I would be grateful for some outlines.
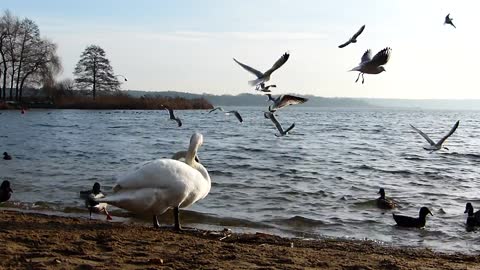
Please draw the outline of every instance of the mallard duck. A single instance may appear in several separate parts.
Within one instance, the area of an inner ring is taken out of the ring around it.
[[[392,209],[396,207],[397,206],[395,202],[392,200],[385,197],[385,193],[384,188],[380,188],[378,194],[380,194],[380,197],[376,199],[377,205],[377,207],[383,209]]]
[[[430,210],[426,207],[422,207],[419,212],[419,217],[417,218],[400,215],[398,215],[392,214],[393,218],[396,222],[398,226],[407,227],[413,227],[420,228],[425,226],[426,222],[426,218],[427,214],[433,215]]]

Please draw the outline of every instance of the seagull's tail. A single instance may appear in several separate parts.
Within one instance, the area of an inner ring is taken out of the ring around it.
[[[351,70],[347,70],[350,72],[351,71],[360,71],[360,67],[358,66],[354,68],[352,68]]]
[[[266,80],[263,78],[259,78],[255,80],[252,80],[248,82],[250,86],[255,86],[259,84],[264,82]]]

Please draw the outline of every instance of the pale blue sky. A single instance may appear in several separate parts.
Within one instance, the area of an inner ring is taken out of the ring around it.
[[[125,74],[130,80],[122,85],[122,89],[171,90],[219,94],[253,92],[246,82],[254,77],[235,64],[232,57],[263,71],[267,69],[286,51],[290,51],[291,57],[285,65],[273,74],[270,82],[278,85],[276,93],[292,92],[334,97],[440,98],[480,98],[476,65],[480,59],[476,44],[478,28],[477,14],[480,9],[480,1],[472,0],[467,1],[355,0],[322,1],[304,0],[245,0],[241,1],[217,0],[136,1],[116,0],[85,0],[81,1],[27,0],[8,1],[0,0],[0,6],[11,11],[17,16],[30,18],[38,24],[43,35],[57,43],[64,68],[59,78],[71,77],[75,65],[86,46],[96,44],[104,48],[116,74]],[[375,52],[387,46],[392,47],[392,57],[386,67],[387,72],[377,75],[365,75],[365,85],[354,83],[358,73],[346,71],[357,65],[363,52],[370,47]],[[345,41],[364,23],[367,27],[357,43],[340,50],[336,47]],[[442,24],[447,13],[451,14],[457,29]]]

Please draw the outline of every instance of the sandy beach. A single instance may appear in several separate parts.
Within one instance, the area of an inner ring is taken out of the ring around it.
[[[109,223],[105,221],[18,212],[3,209],[0,213],[0,269],[344,269],[351,270],[374,269],[480,269],[480,257],[474,255],[437,253],[427,249],[399,248],[383,246],[369,241],[313,240],[290,239],[262,233],[238,234],[225,231],[194,231],[177,233],[169,229],[154,229],[147,226],[117,223]]]

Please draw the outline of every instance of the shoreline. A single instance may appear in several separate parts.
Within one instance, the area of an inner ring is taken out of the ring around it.
[[[156,269],[160,268],[175,269],[250,269],[254,268],[271,269],[414,269],[479,269],[480,257],[475,255],[436,252],[426,248],[392,247],[378,244],[372,241],[358,240],[326,239],[312,240],[288,238],[262,233],[238,233],[227,231],[217,231],[199,230],[179,233],[167,228],[157,229],[139,224],[126,224],[119,222],[109,222],[98,220],[5,210],[0,210],[0,269],[69,269]]]

